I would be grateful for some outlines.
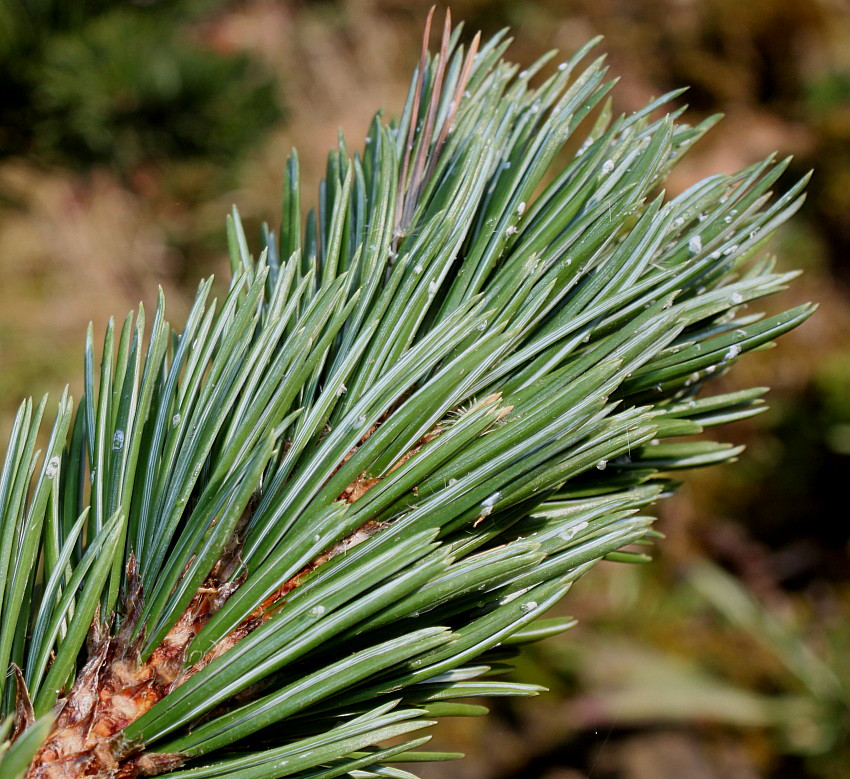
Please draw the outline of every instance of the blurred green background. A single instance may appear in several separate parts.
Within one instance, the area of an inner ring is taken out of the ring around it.
[[[455,0],[453,15],[487,34],[509,24],[516,40],[508,56],[526,65],[552,47],[568,53],[599,32],[619,84],[613,95],[619,112],[638,108],[652,95],[687,84],[691,120],[721,110],[727,117],[688,157],[668,183],[671,193],[714,171],[729,172],[775,151],[796,156],[787,180],[815,168],[808,203],[775,245],[782,266],[806,271],[774,308],[814,299],[822,304],[816,316],[771,352],[754,354],[724,381],[734,387],[770,385],[770,412],[724,430],[726,439],[749,446],[738,465],[689,474],[681,493],[660,506],[659,528],[667,535],[646,567],[604,563],[577,585],[560,610],[581,619],[577,629],[535,647],[520,660],[518,676],[552,688],[540,699],[493,703],[488,719],[446,721],[437,729],[437,746],[467,752],[467,760],[418,768],[425,779],[729,779],[850,776],[850,557],[846,487],[850,445],[850,6],[833,0]],[[283,161],[291,146],[299,148],[308,193],[314,191],[340,126],[354,146],[377,107],[399,112],[430,0],[1,0],[0,5],[0,431],[24,394],[58,393],[67,381],[79,396],[85,326],[90,319],[101,333],[107,320],[166,289],[172,320],[180,322],[199,276],[225,270],[224,214],[233,202],[256,235],[262,221],[277,222]]]

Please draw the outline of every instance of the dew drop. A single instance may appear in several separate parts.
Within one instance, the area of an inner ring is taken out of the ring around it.
[[[563,62],[558,65],[558,70],[562,72],[566,70],[568,66],[568,63],[564,62]]]
[[[175,427],[179,425],[181,421],[181,414],[177,413],[179,414],[175,414],[172,418],[172,426]]]
[[[52,480],[56,475],[59,469],[60,464],[60,460],[59,456],[53,456],[48,462],[45,469],[45,474],[46,478]]]
[[[526,209],[526,202],[523,201],[518,204],[517,209],[517,214],[521,216],[525,211]]]
[[[423,267],[421,264],[417,264],[414,268],[414,273],[418,275],[422,273],[423,271]]]
[[[517,233],[518,229],[515,225],[509,225],[506,229],[506,235],[510,236],[516,233]]]
[[[607,159],[604,163],[602,167],[602,174],[607,174],[614,170],[615,164],[612,159]]]
[[[430,282],[429,283],[428,292],[429,296],[434,296],[437,290],[437,286],[438,286],[436,281],[432,281]]]
[[[521,607],[523,612],[528,613],[536,609],[538,605],[536,601],[529,601],[525,603]]]
[[[484,507],[488,507],[492,508],[498,501],[501,497],[501,491],[496,491],[489,496],[480,504]]]
[[[741,352],[741,347],[736,344],[731,346],[725,355],[724,359],[728,361],[738,356]]]
[[[606,460],[601,460],[596,464],[596,468],[601,471],[606,469],[607,465],[608,464]]]
[[[588,527],[588,521],[583,521],[572,527],[566,529],[557,535],[558,537],[565,541],[570,541],[579,533]]]
[[[325,607],[321,605],[318,605],[312,609],[311,612],[314,616],[322,616],[326,611]]]
[[[736,292],[731,295],[731,302],[734,304],[741,304],[743,301],[743,297],[740,293]]]
[[[114,434],[112,444],[112,449],[117,451],[122,449],[124,444],[125,435],[123,430],[117,429]]]
[[[691,238],[688,243],[688,248],[691,253],[699,253],[702,249],[702,241],[701,236],[697,235]]]

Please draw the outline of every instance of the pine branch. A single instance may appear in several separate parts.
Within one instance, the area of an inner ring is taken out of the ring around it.
[[[654,118],[678,93],[670,93],[632,115],[612,118],[602,60],[578,70],[592,43],[543,78],[545,59],[523,73],[503,59],[505,34],[465,50],[447,18],[439,54],[424,52],[401,119],[387,126],[376,116],[362,151],[350,156],[343,141],[330,155],[317,209],[302,217],[297,156],[288,161],[280,237],[265,228],[263,251],[254,259],[236,211],[227,223],[233,277],[222,301],[212,298],[212,279],[202,282],[183,330],[171,328],[161,296],[149,329],[143,307],[107,331],[98,369],[91,329],[85,354],[85,391],[76,414],[64,394],[44,455],[34,451],[45,404],[23,403],[12,431],[0,485],[0,667],[21,668],[16,686],[0,676],[2,714],[19,717],[16,734],[5,724],[2,770],[37,777],[332,777],[413,776],[384,763],[452,757],[417,751],[433,717],[481,715],[463,697],[538,694],[538,687],[493,680],[490,675],[523,644],[565,631],[572,621],[538,619],[599,559],[644,560],[627,546],[653,539],[651,506],[673,486],[672,470],[732,461],[741,449],[708,441],[667,442],[763,411],[762,388],[712,395],[704,387],[748,352],[768,345],[812,313],[808,305],[771,317],[748,313],[746,305],[783,288],[795,274],[777,273],[762,253],[771,234],[801,205],[802,181],[774,200],[769,192],[787,165],[769,159],[730,176],[712,176],[669,201],[657,192],[669,170],[714,121],[691,127],[678,121],[680,110]],[[564,151],[583,132],[583,144],[564,164]]]

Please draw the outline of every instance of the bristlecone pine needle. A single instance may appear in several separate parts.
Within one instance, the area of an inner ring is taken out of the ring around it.
[[[414,777],[388,763],[452,758],[419,750],[435,717],[481,714],[467,696],[536,695],[540,687],[497,680],[517,646],[565,631],[570,620],[539,618],[599,559],[643,560],[625,547],[652,539],[650,505],[675,486],[670,471],[733,460],[740,449],[706,440],[666,441],[761,412],[763,388],[707,395],[707,382],[806,319],[810,305],[766,318],[746,306],[784,287],[793,274],[775,272],[763,244],[800,204],[803,181],[776,199],[769,191],[787,165],[769,159],[731,175],[714,175],[670,200],[660,190],[667,172],[714,120],[690,128],[664,109],[677,94],[667,94],[634,114],[613,119],[606,98],[611,86],[601,59],[579,68],[591,45],[556,67],[548,56],[524,72],[502,60],[507,36],[464,46],[448,19],[438,55],[423,53],[401,120],[388,125],[376,116],[362,151],[350,156],[343,141],[330,155],[316,210],[302,218],[297,157],[288,160],[281,232],[264,231],[262,252],[254,259],[236,213],[228,222],[232,280],[220,302],[204,280],[182,332],[166,322],[162,298],[148,328],[143,308],[107,332],[98,368],[90,330],[85,356],[85,390],[75,414],[66,391],[44,450],[35,451],[46,401],[21,404],[0,478],[0,775],[5,779],[116,778],[231,779]]]

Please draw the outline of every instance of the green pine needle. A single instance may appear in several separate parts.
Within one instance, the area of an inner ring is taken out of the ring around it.
[[[769,192],[788,163],[766,160],[730,176],[714,175],[669,201],[658,193],[667,173],[714,119],[692,128],[678,121],[679,110],[658,118],[676,92],[629,116],[612,117],[603,60],[580,67],[593,43],[556,68],[542,61],[525,72],[503,60],[506,35],[465,48],[448,23],[440,54],[424,54],[402,117],[388,126],[376,116],[362,151],[350,156],[343,140],[330,155],[317,209],[302,216],[297,156],[288,161],[280,236],[265,228],[263,252],[255,259],[235,210],[227,225],[233,278],[221,301],[204,280],[182,331],[166,322],[162,295],[149,327],[144,309],[109,327],[98,359],[90,330],[85,357],[85,392],[75,412],[64,394],[46,448],[35,451],[46,402],[21,404],[0,478],[0,668],[21,667],[20,682],[0,674],[0,714],[5,717],[0,772],[16,776],[34,756],[31,778],[54,757],[106,778],[110,759],[130,778],[146,771],[172,777],[413,777],[385,763],[455,757],[417,751],[432,717],[480,715],[464,697],[537,694],[541,688],[493,679],[517,646],[568,630],[573,621],[539,619],[598,560],[646,560],[627,546],[653,539],[651,505],[673,486],[666,472],[734,460],[741,447],[678,438],[764,411],[760,389],[708,395],[705,384],[809,317],[811,305],[766,318],[746,306],[785,287],[794,274],[776,272],[763,254],[765,242],[801,204],[803,181],[775,200]]]

